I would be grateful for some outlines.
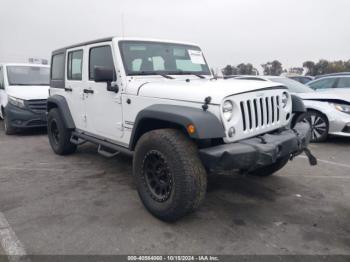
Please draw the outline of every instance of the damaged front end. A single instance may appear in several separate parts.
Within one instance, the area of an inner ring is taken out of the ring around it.
[[[277,131],[252,138],[239,141],[235,143],[224,144],[199,150],[199,155],[206,168],[210,170],[253,170],[276,163],[280,159],[288,157],[291,159],[296,156],[304,152],[308,158],[310,165],[316,165],[317,161],[310,151],[307,147],[310,141],[311,135],[311,126],[307,123],[300,122],[295,125],[293,129],[286,129]]]

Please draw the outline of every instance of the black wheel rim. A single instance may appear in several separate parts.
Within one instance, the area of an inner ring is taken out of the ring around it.
[[[142,172],[143,170],[143,176],[146,188],[150,195],[155,201],[159,202],[163,202],[169,199],[173,188],[173,178],[168,165],[163,155],[159,151],[151,150],[145,157],[143,163]]]
[[[303,119],[303,122],[308,122],[311,126],[311,139],[314,141],[319,139],[323,137],[327,132],[327,124],[323,117],[319,116],[321,115],[314,114],[312,114]]]
[[[50,131],[52,139],[55,144],[58,144],[60,140],[60,136],[57,124],[55,120],[52,120],[50,124]]]

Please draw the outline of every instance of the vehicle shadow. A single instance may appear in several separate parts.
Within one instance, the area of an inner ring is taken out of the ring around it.
[[[346,144],[346,145],[350,144],[350,137],[343,137],[331,136],[329,137],[328,137],[326,141],[323,143],[327,144],[342,145]]]
[[[12,135],[11,136],[11,137],[16,136],[29,136],[42,135],[47,134],[47,130],[46,127],[41,127],[43,128],[30,128],[19,130],[17,130],[16,134]],[[0,133],[2,133],[2,135],[5,135],[3,120],[0,119]]]

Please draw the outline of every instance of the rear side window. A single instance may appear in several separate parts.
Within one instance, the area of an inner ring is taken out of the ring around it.
[[[67,74],[67,78],[70,80],[82,80],[82,72],[83,54],[83,50],[76,50],[78,51],[73,51],[68,53],[68,57]]]
[[[64,80],[64,54],[58,54],[52,56],[51,69],[51,79],[54,80]]]
[[[3,69],[4,68],[0,67],[0,89],[4,89],[4,82]]]
[[[109,46],[101,46],[99,47],[95,47],[90,49],[89,60],[89,78],[90,80],[94,80],[94,69],[96,66],[100,66],[114,69],[111,47]]]
[[[350,77],[342,77],[344,78],[340,78],[337,85],[337,88],[350,88]]]
[[[335,78],[325,78],[327,79],[322,79],[313,83],[310,84],[311,87],[315,89],[324,89],[333,88],[334,84],[336,80]]]

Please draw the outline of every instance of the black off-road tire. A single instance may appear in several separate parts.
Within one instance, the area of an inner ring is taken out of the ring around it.
[[[329,124],[328,119],[325,115],[320,112],[313,110],[311,110],[299,116],[294,120],[295,124],[299,122],[305,122],[307,121],[311,126],[311,138],[310,142],[317,143],[323,142],[327,139],[329,130]]]
[[[12,135],[16,134],[16,129],[12,126],[10,121],[6,116],[4,113],[3,117],[4,115],[3,121],[4,119],[4,126],[5,134],[8,135]]]
[[[205,198],[207,183],[207,174],[199,158],[196,145],[179,130],[171,129],[161,129],[148,132],[141,137],[136,146],[133,163],[133,171],[136,181],[138,193],[147,210],[156,217],[164,221],[173,222],[192,212],[197,209]],[[152,166],[156,162],[156,167]]]
[[[67,129],[62,118],[58,109],[54,108],[49,111],[47,119],[48,123],[47,124],[47,128],[49,140],[51,146],[54,152],[59,155],[66,155],[71,154],[75,152],[77,147],[76,145],[70,142],[71,134],[71,130]]]
[[[272,175],[276,172],[281,169],[287,164],[289,160],[289,156],[277,160],[277,162],[268,166],[262,167],[252,171],[248,172],[249,176],[250,175],[261,177],[266,177]]]

